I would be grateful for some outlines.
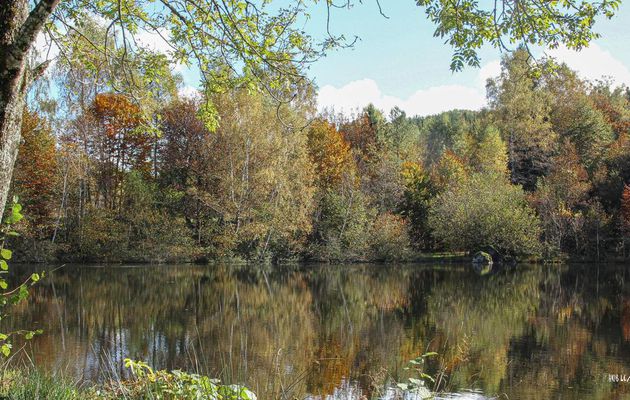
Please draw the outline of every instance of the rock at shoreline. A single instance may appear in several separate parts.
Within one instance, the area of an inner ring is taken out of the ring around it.
[[[488,253],[483,251],[479,251],[473,255],[472,262],[475,265],[492,265],[493,263],[493,257]]]

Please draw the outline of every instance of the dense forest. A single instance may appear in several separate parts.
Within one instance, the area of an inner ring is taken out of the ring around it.
[[[159,76],[147,76],[140,61],[133,73],[146,81],[142,91],[115,87],[117,71],[97,68],[99,54],[78,50],[67,58],[82,57],[82,69],[60,61],[47,81],[42,81],[29,102],[22,130],[22,139],[11,192],[20,197],[26,217],[13,244],[18,259],[32,261],[204,261],[226,258],[257,260],[377,261],[415,259],[421,253],[444,251],[473,251],[492,246],[501,254],[551,260],[564,257],[596,259],[627,257],[626,238],[630,231],[630,141],[630,90],[604,82],[586,82],[565,66],[546,60],[535,60],[523,49],[503,58],[501,75],[487,82],[488,107],[480,111],[455,110],[428,117],[410,117],[397,108],[386,113],[369,105],[351,115],[316,112],[316,89],[307,83],[288,85],[293,92],[291,102],[274,102],[274,94],[244,86],[207,95],[178,96],[179,77],[164,65]],[[55,86],[58,100],[44,96]]]

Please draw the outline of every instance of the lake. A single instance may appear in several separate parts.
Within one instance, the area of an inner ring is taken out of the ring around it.
[[[206,266],[168,265],[160,266],[66,266],[51,273],[34,288],[28,305],[21,305],[5,324],[45,330],[24,348],[37,366],[79,379],[97,381],[128,374],[122,364],[125,357],[146,361],[155,368],[193,370],[250,387],[262,399],[348,399],[393,398],[392,381],[405,381],[410,372],[404,369],[408,361],[429,351],[439,354],[429,358],[424,368],[432,376],[440,375],[440,387],[451,393],[443,398],[566,399],[630,399],[630,382],[622,382],[630,373],[630,292],[629,273],[624,267],[587,265],[575,266],[524,266],[480,275],[467,266],[325,265],[264,267],[216,265]],[[13,266],[23,274],[42,267]]]

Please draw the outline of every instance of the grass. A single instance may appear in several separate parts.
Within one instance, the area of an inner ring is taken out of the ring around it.
[[[0,400],[116,400],[120,399],[129,400],[191,400],[195,399],[222,400],[256,400],[256,396],[244,387],[233,385],[222,385],[217,381],[201,375],[191,374],[179,371],[153,371],[142,363],[135,363],[132,368],[134,379],[126,381],[112,381],[102,385],[83,385],[59,376],[47,374],[33,368],[3,369],[0,373]]]
[[[93,388],[85,389],[80,388],[77,383],[57,377],[45,375],[36,370],[24,369],[12,369],[10,370],[4,370],[0,375],[0,399],[5,400],[42,400],[46,399],[55,400],[74,400],[96,398],[97,394]]]

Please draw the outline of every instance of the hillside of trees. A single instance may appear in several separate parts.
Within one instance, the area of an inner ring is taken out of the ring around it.
[[[627,257],[626,240],[630,233],[630,92],[606,82],[585,82],[566,66],[533,59],[523,49],[504,58],[501,75],[487,82],[488,108],[477,112],[456,110],[429,117],[410,117],[397,108],[386,114],[370,105],[350,116],[316,112],[316,89],[306,84],[291,86],[293,101],[279,104],[268,94],[246,87],[214,93],[210,99],[177,96],[178,78],[167,69],[140,94],[123,96],[111,83],[116,72],[98,71],[111,76],[100,78],[89,68],[77,69],[58,63],[53,79],[60,91],[57,102],[35,94],[25,115],[11,193],[20,197],[26,217],[19,227],[20,237],[12,240],[18,259],[25,261],[206,261],[224,258],[255,260],[381,261],[414,259],[418,254],[439,251],[474,251],[490,246],[507,255],[543,259],[606,259]]]

